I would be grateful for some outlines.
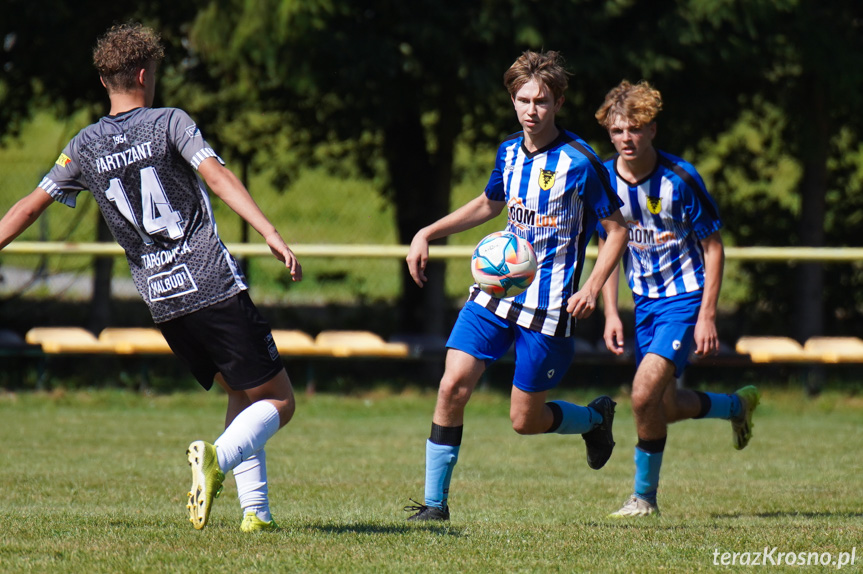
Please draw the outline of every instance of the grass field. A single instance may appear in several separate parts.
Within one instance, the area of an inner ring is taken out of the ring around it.
[[[219,392],[145,396],[119,391],[0,394],[0,434],[5,462],[0,468],[0,570],[5,572],[598,572],[716,571],[730,568],[713,564],[723,552],[752,553],[775,547],[777,552],[857,553],[853,572],[863,565],[863,515],[861,461],[863,398],[829,392],[814,400],[792,390],[767,390],[756,420],[755,439],[744,452],[732,450],[729,424],[724,421],[690,421],[671,428],[660,491],[661,518],[623,522],[606,518],[629,494],[632,484],[633,423],[626,397],[619,397],[615,455],[601,472],[587,468],[581,438],[557,436],[521,437],[510,430],[506,395],[478,392],[469,404],[464,442],[451,491],[452,521],[445,525],[405,524],[402,508],[411,496],[422,501],[424,450],[434,398],[429,392],[375,393],[351,397],[326,395],[300,396],[297,416],[267,446],[272,508],[283,529],[277,533],[242,535],[234,481],[230,477],[205,531],[195,531],[187,521],[184,504],[189,481],[184,449],[193,438],[212,440],[219,434],[225,399]],[[594,395],[580,392],[566,396],[583,404]],[[804,571],[836,570],[835,566],[811,566]],[[769,571],[800,571],[780,563]]]

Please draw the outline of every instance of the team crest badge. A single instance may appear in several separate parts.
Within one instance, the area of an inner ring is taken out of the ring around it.
[[[538,182],[539,186],[542,190],[546,191],[552,188],[555,182],[555,171],[549,170],[540,170],[539,178]]]
[[[64,154],[62,152],[55,163],[61,167],[65,167],[71,162],[71,158]]]
[[[660,213],[661,209],[661,202],[660,198],[648,197],[647,202],[647,206],[650,213],[656,215]]]

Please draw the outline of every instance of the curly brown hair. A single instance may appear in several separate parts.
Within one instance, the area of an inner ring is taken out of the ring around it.
[[[567,74],[564,65],[564,60],[560,53],[555,51],[549,51],[541,53],[528,50],[521,55],[504,74],[504,84],[512,98],[527,83],[532,80],[545,85],[552,93],[555,101],[562,97],[568,85]]]
[[[152,63],[157,64],[164,58],[164,49],[159,34],[152,29],[137,22],[129,22],[112,26],[105,34],[98,39],[93,52],[93,61],[109,92],[128,92],[134,88],[138,72]]]
[[[662,108],[662,98],[660,92],[651,86],[649,82],[643,80],[634,85],[624,79],[620,84],[608,92],[603,103],[594,115],[601,126],[607,129],[619,118],[625,118],[635,127],[640,127],[652,123]]]

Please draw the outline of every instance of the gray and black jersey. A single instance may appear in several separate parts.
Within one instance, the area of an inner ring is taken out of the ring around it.
[[[206,142],[195,124],[184,111],[174,108],[139,108],[114,116],[108,116],[85,128],[70,141],[48,174],[38,185],[57,201],[74,208],[78,193],[87,189],[93,194],[112,233],[125,252],[137,287],[157,323],[167,321],[232,297],[248,287],[238,265],[219,238],[207,191],[195,172],[201,162],[211,156],[224,163]]]

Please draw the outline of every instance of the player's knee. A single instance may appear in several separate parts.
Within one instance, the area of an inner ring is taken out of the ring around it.
[[[510,417],[512,423],[512,427],[515,432],[521,435],[530,435],[539,434],[547,430],[542,428],[533,420],[524,413],[511,413]]]
[[[468,401],[471,394],[471,389],[469,385],[464,384],[457,380],[445,378],[441,382],[438,394],[438,402],[449,406],[464,406]]]
[[[646,389],[635,388],[632,393],[631,398],[633,412],[636,417],[647,415],[661,405],[657,401],[655,396]]]

